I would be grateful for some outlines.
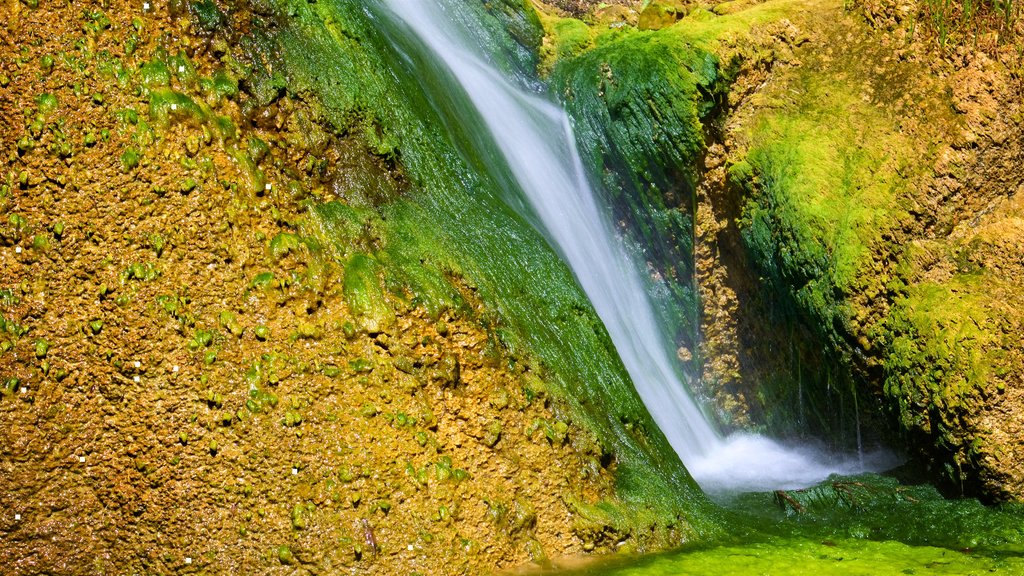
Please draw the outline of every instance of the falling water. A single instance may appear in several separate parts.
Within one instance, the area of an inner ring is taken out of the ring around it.
[[[834,472],[849,473],[862,469],[855,458],[829,464],[824,455],[806,448],[787,448],[768,438],[744,433],[722,438],[690,396],[675,367],[674,353],[658,321],[643,279],[613,227],[608,208],[600,205],[578,154],[572,128],[565,112],[544,96],[530,92],[502,75],[482,55],[487,51],[475,41],[472,32],[456,19],[459,8],[444,0],[383,0],[388,18],[405,25],[449,71],[474,107],[463,121],[472,126],[477,116],[483,120],[495,148],[501,153],[528,204],[523,216],[536,224],[570,268],[601,319],[635,387],[651,415],[698,483],[710,493],[801,487],[812,484]]]

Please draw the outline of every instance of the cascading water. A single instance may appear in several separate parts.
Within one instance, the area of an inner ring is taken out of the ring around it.
[[[572,128],[565,112],[543,96],[530,92],[506,78],[481,55],[487,51],[475,41],[472,33],[456,17],[457,7],[444,0],[382,0],[386,8],[382,16],[404,25],[449,71],[476,110],[465,110],[467,125],[481,119],[493,141],[493,149],[501,153],[526,203],[509,202],[535,224],[567,263],[597,312],[642,400],[678,455],[703,489],[713,493],[802,487],[818,482],[832,473],[850,473],[864,470],[858,458],[834,462],[810,449],[785,447],[767,438],[743,433],[723,438],[695,404],[675,367],[674,354],[654,312],[643,277],[614,230],[607,208],[599,204],[578,153]]]

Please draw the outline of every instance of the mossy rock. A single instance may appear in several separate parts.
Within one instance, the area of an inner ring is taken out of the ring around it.
[[[682,0],[652,0],[641,10],[637,27],[641,30],[658,30],[673,25],[681,19],[687,14],[689,7],[689,3]]]

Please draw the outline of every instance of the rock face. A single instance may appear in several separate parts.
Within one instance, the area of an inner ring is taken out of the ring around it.
[[[673,25],[687,14],[689,3],[678,0],[655,0],[648,3],[640,13],[637,27],[641,30],[658,30]]]
[[[731,112],[721,149],[713,149],[714,165],[704,184],[698,214],[698,268],[705,279],[708,381],[721,391],[722,404],[757,422],[793,433],[770,415],[778,412],[833,437],[850,439],[868,429],[889,429],[890,442],[908,447],[950,491],[995,499],[1022,499],[1019,430],[1021,353],[1012,336],[1022,324],[1020,257],[1012,247],[1020,245],[1020,140],[1006,136],[1021,133],[1018,81],[988,55],[959,47],[956,57],[944,58],[922,44],[907,44],[907,26],[868,10],[868,22],[887,22],[888,29],[870,28],[861,12],[835,13],[829,18],[794,20],[809,41],[794,52],[796,66],[779,67]],[[829,405],[848,412],[841,421],[828,420]],[[855,430],[858,417],[879,423]],[[839,78],[856,89],[849,91],[833,82]],[[777,338],[781,326],[788,337]]]

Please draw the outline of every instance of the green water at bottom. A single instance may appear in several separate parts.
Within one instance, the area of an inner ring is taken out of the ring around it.
[[[891,477],[870,474],[852,477],[834,477],[813,488],[776,493],[744,494],[723,503],[732,528],[717,542],[692,545],[676,551],[650,555],[601,559],[578,567],[555,569],[556,574],[608,576],[711,575],[717,576],[864,575],[972,575],[991,574],[1024,575],[1024,508],[1018,505],[985,506],[972,499],[945,499],[929,484],[902,483]]]
[[[778,576],[801,575],[873,576],[884,575],[939,575],[1024,574],[1024,558],[994,552],[984,553],[964,552],[929,546],[916,546],[893,541],[873,541],[854,539],[820,541],[794,538],[780,538],[769,541],[738,545],[731,545],[643,557],[631,562],[612,561],[605,565],[593,565],[560,573],[615,576],[696,575],[736,576],[765,575]]]

